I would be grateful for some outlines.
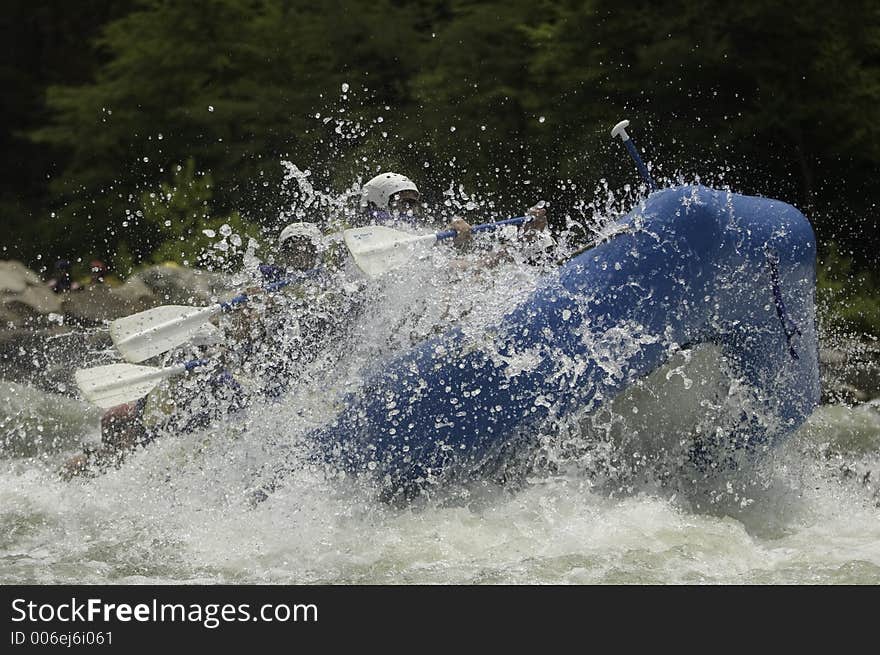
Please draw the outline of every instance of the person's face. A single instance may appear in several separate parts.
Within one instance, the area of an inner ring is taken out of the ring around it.
[[[302,271],[310,269],[315,266],[317,255],[317,248],[311,240],[306,237],[293,237],[288,239],[280,246],[279,251],[280,264],[288,268]]]
[[[420,214],[421,206],[419,200],[419,194],[411,190],[405,190],[392,195],[389,201],[389,210],[392,215],[397,216],[416,216]]]

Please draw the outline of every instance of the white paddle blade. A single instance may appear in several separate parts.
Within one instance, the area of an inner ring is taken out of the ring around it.
[[[131,364],[118,363],[87,369],[81,369],[75,372],[75,380],[84,398],[102,408],[108,408],[136,400],[146,395],[164,378],[182,371],[184,367],[174,367],[163,369],[147,366],[139,366]]]
[[[167,351],[188,341],[195,332],[215,314],[221,310],[219,305],[202,308],[174,305],[158,307],[112,321],[110,325],[110,335],[114,344],[126,360],[137,363]]]
[[[368,276],[375,277],[403,265],[436,241],[435,235],[414,235],[383,226],[370,226],[366,227],[349,229],[343,232],[343,238],[346,246],[350,251],[357,266]]]

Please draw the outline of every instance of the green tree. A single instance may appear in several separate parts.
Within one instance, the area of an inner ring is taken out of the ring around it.
[[[880,337],[880,282],[875,271],[854,269],[852,257],[845,255],[837,244],[832,242],[824,251],[817,269],[817,301],[820,316],[826,329],[853,332],[863,335],[871,335],[875,338]]]
[[[27,137],[29,132],[45,124],[50,113],[45,101],[45,88],[51,84],[79,84],[88,82],[101,60],[101,53],[88,46],[103,24],[128,12],[134,2],[119,0],[85,0],[75,3],[60,3],[54,0],[6,0],[0,13],[0,86],[3,90],[3,100],[0,104],[0,150],[5,154],[0,161],[0,215],[5,233],[1,257],[18,257],[35,264],[39,254],[52,255],[46,250],[51,224],[48,179],[62,170],[63,152],[33,142]],[[62,253],[69,257],[76,253]]]
[[[141,220],[156,244],[149,258],[154,263],[173,261],[183,265],[234,271],[241,265],[241,256],[245,252],[249,238],[259,242],[260,233],[257,227],[247,222],[236,212],[226,216],[213,216],[210,202],[213,190],[211,175],[197,172],[193,160],[189,159],[185,165],[176,166],[172,183],[162,182],[157,190],[143,193],[141,197],[141,211],[135,214],[134,220]]]
[[[281,192],[282,158],[309,169],[315,189],[340,189],[392,166],[415,177],[436,206],[450,185],[461,183],[491,199],[495,213],[507,213],[539,198],[551,200],[555,220],[586,197],[603,177],[613,190],[639,179],[623,149],[609,137],[609,128],[623,117],[633,120],[632,134],[659,178],[700,175],[703,181],[793,202],[811,217],[822,241],[833,238],[855,252],[854,267],[864,267],[880,246],[872,197],[880,160],[880,124],[868,119],[880,100],[880,7],[868,0],[853,0],[844,11],[818,0],[631,2],[600,0],[428,0],[397,0],[310,2],[303,0],[210,0],[200,3],[140,0],[124,16],[107,24],[90,55],[100,64],[91,80],[51,86],[46,97],[53,118],[32,134],[35,145],[63,162],[50,187],[57,205],[31,228],[58,251],[74,248],[113,253],[126,242],[134,263],[149,258],[157,242],[145,223],[131,220],[143,194],[155,188],[177,164],[193,157],[215,182],[211,197],[217,216],[237,211],[248,220],[273,229],[295,199],[296,189]]]
[[[532,80],[559,101],[547,113],[556,125],[582,126],[569,132],[568,147],[583,152],[596,148],[597,129],[606,145],[608,127],[624,116],[635,120],[634,134],[661,174],[698,173],[716,183],[729,182],[742,191],[772,196],[793,202],[809,213],[825,237],[843,218],[857,218],[873,207],[862,202],[876,181],[880,124],[866,119],[880,101],[880,6],[861,0],[847,4],[847,10],[820,0],[785,0],[775,3],[694,0],[666,3],[637,2],[623,5],[605,0],[571,0],[551,5],[543,23],[532,32],[543,43],[532,63]],[[615,171],[615,185],[632,173],[630,167]]]
[[[127,210],[175,163],[194,155],[217,182],[214,199],[221,214],[235,209],[254,220],[271,222],[285,202],[277,193],[282,173],[278,160],[284,156],[320,162],[344,156],[362,137],[358,124],[377,114],[375,108],[400,91],[401,70],[396,48],[407,48],[408,14],[385,0],[364,4],[341,2],[317,3],[274,0],[212,0],[200,4],[145,0],[137,11],[109,24],[96,44],[109,56],[91,84],[50,87],[48,101],[55,112],[53,122],[33,134],[35,140],[69,152],[68,166],[52,187],[63,208],[58,225],[62,234],[75,234],[76,224],[90,226],[89,242],[103,242],[112,250],[122,239],[128,242],[137,260],[147,256],[152,246],[146,234],[120,229]],[[337,112],[343,83],[366,98],[362,105],[344,116],[346,130],[337,132],[337,116],[327,125],[316,117],[315,107],[328,106],[324,113]],[[352,67],[360,57],[371,65],[369,71]]]

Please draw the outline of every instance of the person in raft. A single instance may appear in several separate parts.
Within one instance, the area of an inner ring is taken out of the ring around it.
[[[264,286],[248,290],[248,294],[263,295],[251,310],[230,313],[231,322],[220,329],[209,323],[193,337],[189,343],[170,354],[170,360],[210,359],[216,363],[196,375],[170,379],[158,385],[143,398],[108,409],[101,418],[101,442],[84,446],[82,451],[66,460],[59,473],[62,479],[69,480],[78,476],[90,477],[122,464],[130,453],[150,443],[162,434],[179,434],[205,427],[221,416],[241,410],[251,393],[272,397],[280,395],[308,361],[313,360],[321,344],[334,333],[326,318],[348,314],[321,310],[322,305],[339,300],[327,292],[320,259],[321,233],[313,223],[294,223],[281,231],[272,263],[260,266]],[[265,294],[267,287],[287,276],[297,281],[284,288],[285,294]],[[296,329],[283,331],[274,327],[295,325]]]
[[[426,227],[423,215],[419,189],[411,179],[399,173],[385,172],[375,176],[365,183],[362,189],[361,206],[361,219],[365,225],[384,225],[395,228],[418,229]],[[547,213],[543,202],[529,208],[527,214],[533,218],[520,227],[518,232],[526,242],[540,241],[542,249],[548,245]],[[472,243],[471,225],[463,217],[455,215],[445,228],[455,230],[457,234],[452,243],[463,251],[468,250]],[[498,261],[488,261],[492,265]]]

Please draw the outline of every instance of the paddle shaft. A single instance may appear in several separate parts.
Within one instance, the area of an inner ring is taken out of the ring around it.
[[[526,222],[535,217],[529,216],[522,216],[485,224],[476,225],[471,228],[471,233],[477,233],[496,229],[508,225],[518,225]],[[451,229],[434,234],[437,241],[449,238],[453,238],[459,233],[455,230]]]
[[[656,190],[656,186],[646,166],[642,160],[634,144],[630,138],[623,142],[636,165],[638,170],[643,179],[647,184],[650,191]]]
[[[303,272],[297,278],[287,278],[273,282],[264,286],[264,291],[271,293],[275,292],[285,287],[300,281],[304,278],[316,273],[318,269],[314,268]],[[215,311],[230,311],[239,305],[247,302],[251,298],[246,294],[240,294],[227,301],[219,303],[214,306]]]
[[[612,138],[619,135],[631,157],[634,161],[641,176],[648,186],[651,192],[656,191],[656,186],[648,170],[626,130],[629,125],[629,120],[624,120],[615,125],[611,132]]]

